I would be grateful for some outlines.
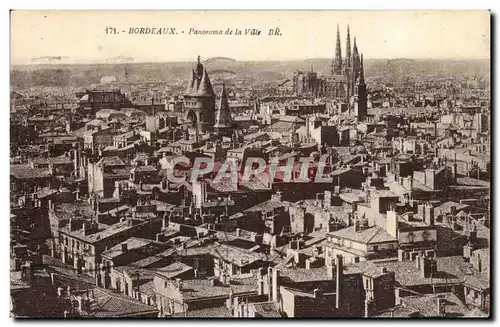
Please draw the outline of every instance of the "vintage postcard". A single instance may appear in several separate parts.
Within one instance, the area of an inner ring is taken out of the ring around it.
[[[490,317],[491,112],[490,11],[30,11],[11,11],[10,122],[10,278],[11,317],[19,318],[347,318],[486,318]]]

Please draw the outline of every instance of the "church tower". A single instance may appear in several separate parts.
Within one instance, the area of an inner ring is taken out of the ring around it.
[[[232,119],[228,99],[226,91],[225,84],[223,84],[218,108],[216,112],[215,120],[215,124],[214,126],[215,130],[219,135],[231,137],[232,133]]]
[[[357,97],[356,110],[356,115],[359,122],[364,122],[367,115],[367,89],[364,78],[363,55],[361,55],[360,62],[359,75],[356,83],[355,92]]]
[[[198,56],[198,61],[195,69],[192,70],[184,97],[184,105],[187,116],[192,121],[198,135],[211,131],[215,121],[215,100],[216,96],[211,83],[207,72],[200,60],[200,56]]]

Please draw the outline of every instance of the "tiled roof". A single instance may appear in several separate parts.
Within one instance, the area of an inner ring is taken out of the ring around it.
[[[11,165],[10,168],[10,174],[16,178],[19,179],[25,179],[44,178],[48,178],[52,176],[50,172],[49,168],[32,168],[28,165],[23,165],[17,164],[15,165]]]
[[[396,280],[401,286],[429,285],[434,284],[457,283],[462,283],[466,274],[471,270],[468,264],[463,259],[461,256],[450,256],[448,257],[440,257],[436,258],[437,262],[437,272],[433,278],[427,278],[422,276],[420,271],[417,269],[415,261],[398,261],[376,262],[374,265],[386,267],[388,271],[394,271]]]
[[[361,231],[356,232],[354,226],[349,227],[345,228],[329,233],[329,235],[358,242],[365,244],[370,244],[386,242],[397,241],[395,237],[389,234],[386,230],[379,226],[375,226],[359,230]]]
[[[425,317],[435,317],[439,316],[438,307],[438,299],[441,298],[444,303],[445,307],[445,316],[455,317],[466,316],[470,311],[467,307],[455,294],[451,293],[446,293],[438,295],[416,296],[410,296],[402,298],[403,303],[407,307],[413,308],[417,310]]]
[[[285,201],[279,201],[272,199],[268,200],[260,203],[245,210],[245,212],[253,212],[268,211],[279,208],[283,207],[287,207],[291,205],[291,202]]]
[[[95,233],[85,236],[82,229],[71,231],[69,230],[68,226],[60,230],[72,236],[90,243],[100,242],[108,238],[113,236],[124,232],[127,230],[135,228],[139,225],[148,223],[138,220],[134,220],[135,224],[131,226],[128,221],[121,222],[108,226],[103,224],[99,224],[99,231]]]
[[[220,246],[214,247],[210,253],[214,256],[230,262],[237,266],[242,267],[253,263],[259,260],[263,260],[264,259],[260,254],[251,252],[238,248],[231,246],[226,245],[222,243]]]
[[[185,313],[177,313],[172,315],[172,317],[179,318],[185,318],[183,317],[190,318],[232,318],[231,313],[227,307],[223,306],[218,307],[204,308],[202,309],[190,310]]]
[[[196,300],[201,298],[224,297],[229,298],[230,291],[232,290],[234,296],[238,296],[240,294],[257,293],[256,282],[256,277],[251,272],[250,274],[231,276],[231,280],[229,284],[220,284],[212,285],[211,280],[202,279],[182,280],[182,288],[183,298],[188,301],[191,300]]]
[[[127,296],[110,291],[99,288],[95,288],[94,291],[95,298],[91,300],[91,311],[88,316],[99,318],[124,317],[145,314],[149,313],[153,314],[159,311],[154,307],[148,306]]]
[[[173,279],[182,274],[191,270],[194,268],[190,266],[181,262],[176,262],[168,266],[156,269],[155,270],[156,273],[165,277],[169,279]]]
[[[257,314],[261,317],[272,318],[277,318],[282,317],[276,303],[272,302],[263,302],[261,303],[254,303],[250,304],[254,309]]]

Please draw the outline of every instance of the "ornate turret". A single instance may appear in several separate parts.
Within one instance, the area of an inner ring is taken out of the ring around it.
[[[196,74],[199,81],[202,77],[204,69],[203,65],[200,61],[200,55],[198,55],[197,59]]]
[[[215,93],[212,86],[207,72],[206,69],[205,69],[197,91],[197,96],[215,96]]]

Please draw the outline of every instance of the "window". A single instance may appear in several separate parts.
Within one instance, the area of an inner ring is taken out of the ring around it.
[[[414,239],[415,235],[411,232],[410,233],[409,232],[407,236],[407,240],[409,243],[413,243],[414,241]]]
[[[424,230],[422,234],[422,237],[424,241],[428,241],[430,236],[430,234],[428,230]]]
[[[373,247],[373,251],[376,252],[378,251],[378,245],[374,245]]]
[[[392,244],[389,244],[389,249],[392,249],[390,250],[394,249],[394,244],[390,243]]]

